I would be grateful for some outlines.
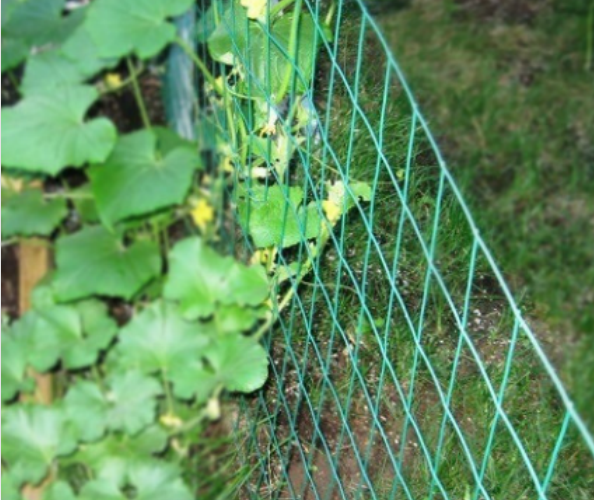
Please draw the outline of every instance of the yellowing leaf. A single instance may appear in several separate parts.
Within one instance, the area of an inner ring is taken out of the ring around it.
[[[326,216],[331,223],[334,224],[338,221],[342,214],[342,208],[333,201],[331,200],[322,200],[322,206],[324,210]]]
[[[197,226],[204,232],[209,224],[214,220],[214,208],[204,199],[200,199],[194,208],[191,212],[192,219]]]

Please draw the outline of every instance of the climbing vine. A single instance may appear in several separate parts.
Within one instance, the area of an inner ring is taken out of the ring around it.
[[[2,240],[10,244],[31,236],[44,238],[55,252],[55,268],[33,291],[30,310],[13,322],[5,320],[2,338],[2,493],[6,499],[43,498],[47,500],[102,499],[196,498],[191,481],[184,472],[197,426],[220,418],[223,393],[250,393],[262,387],[268,377],[268,357],[259,340],[269,331],[328,242],[334,226],[350,208],[372,196],[368,185],[320,182],[317,195],[322,202],[307,201],[303,188],[291,185],[291,169],[299,169],[304,141],[319,139],[310,92],[319,45],[331,35],[317,28],[300,0],[284,0],[275,5],[256,0],[216,3],[203,13],[196,39],[208,49],[209,63],[178,35],[170,19],[190,9],[193,0],[95,0],[87,6],[67,6],[63,0],[2,0],[2,70],[17,85],[20,100],[3,108]],[[204,156],[205,145],[151,123],[139,78],[173,44],[184,49],[202,75],[201,137],[211,134],[215,155]],[[96,103],[128,87],[135,97],[142,128],[122,135],[108,118],[98,115]],[[219,251],[223,225],[228,211],[233,211],[254,249],[248,263]],[[44,405],[35,397],[34,375],[52,373],[55,398]],[[305,241],[308,252],[296,253],[291,265],[277,266],[277,253]],[[115,321],[112,304],[125,304],[130,317]],[[216,73],[210,70],[212,60],[220,66]]]

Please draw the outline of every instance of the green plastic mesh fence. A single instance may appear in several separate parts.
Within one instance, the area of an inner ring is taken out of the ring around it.
[[[307,0],[272,2],[243,1],[244,6],[263,6],[267,14],[287,11],[276,24],[260,22],[255,31],[241,4],[218,0],[199,4],[196,13],[178,20],[180,26],[196,20],[197,52],[216,78],[225,78],[224,98],[213,98],[210,91],[217,83],[181,70],[182,77],[170,76],[185,66],[183,52],[171,53],[167,84],[170,117],[182,134],[192,122],[220,175],[236,175],[236,188],[223,198],[239,209],[234,220],[226,221],[231,249],[247,258],[255,253],[276,269],[280,317],[262,336],[269,349],[271,377],[264,391],[242,401],[236,424],[241,460],[248,471],[239,498],[310,499],[594,499],[594,441],[531,327],[514,300],[451,175],[395,59],[366,7],[358,1],[315,2]],[[324,232],[312,233],[307,220],[330,218],[325,202],[335,189],[350,211]],[[192,79],[201,91],[187,98]],[[222,31],[231,36],[231,43],[212,34]],[[258,217],[256,230],[249,224]]]

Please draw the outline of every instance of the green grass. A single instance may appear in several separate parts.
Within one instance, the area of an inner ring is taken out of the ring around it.
[[[337,179],[341,172],[374,185],[374,203],[363,207],[364,218],[354,209],[336,229],[325,253],[303,284],[272,337],[273,374],[268,391],[258,400],[256,414],[272,415],[265,435],[255,437],[247,451],[265,453],[270,464],[260,471],[258,484],[268,484],[267,498],[323,498],[369,498],[372,488],[377,498],[405,499],[408,495],[396,483],[396,463],[413,499],[445,499],[441,487],[451,499],[483,499],[473,474],[472,463],[492,498],[537,499],[533,480],[519,451],[524,448],[539,479],[545,478],[566,412],[524,331],[514,328],[514,316],[484,256],[479,253],[471,274],[473,233],[447,182],[441,187],[441,170],[423,132],[416,129],[413,152],[406,167],[412,111],[397,81],[384,88],[386,61],[378,41],[367,29],[363,51],[359,52],[361,19],[348,9],[343,18],[337,62],[347,81],[336,75],[333,87],[329,84],[332,66],[327,57],[321,56],[315,103],[327,128],[330,148],[321,147],[306,173],[298,164],[292,180],[308,185],[308,178]],[[548,10],[529,27],[464,17],[449,3],[427,1],[384,12],[380,18],[390,38],[474,215],[518,295],[528,319],[583,409],[591,402],[591,366],[580,363],[581,346],[592,340],[583,334],[592,320],[578,298],[591,280],[592,232],[585,231],[593,212],[586,194],[592,189],[590,143],[577,141],[579,133],[593,135],[587,108],[593,97],[588,92],[578,20]],[[572,424],[567,431],[547,492],[547,499],[582,500],[593,496],[594,468],[592,458]],[[426,279],[430,268],[418,235],[429,248],[435,227],[433,260],[447,288],[447,297],[434,278]],[[467,309],[466,328],[476,352],[460,341],[459,328],[448,301],[459,311]],[[520,447],[501,419],[494,421],[497,411],[490,389],[504,397],[502,405],[521,443]],[[524,69],[513,65],[521,48],[535,75],[530,85],[515,80]],[[406,192],[407,204],[419,232],[404,218],[398,189]],[[433,482],[427,455],[434,461],[439,447],[439,486]],[[373,142],[383,129],[382,153],[393,168],[385,168]],[[446,418],[441,396],[447,396],[458,430]],[[581,211],[567,213],[576,199]],[[420,431],[413,431],[408,417],[413,417]],[[418,356],[416,335],[426,357]],[[568,52],[559,63],[556,59],[562,48]],[[270,436],[285,444],[271,447]],[[381,432],[371,414],[380,417]],[[362,111],[374,132],[367,130]],[[460,432],[468,449],[462,449]]]
[[[592,228],[594,213],[594,151],[591,140],[594,135],[592,73],[585,71],[589,0],[543,2],[530,24],[516,24],[466,13],[453,1],[414,2],[412,7],[381,16],[382,25],[446,155],[451,168],[473,206],[473,211],[518,292],[524,287],[547,321],[560,321],[578,335],[594,329],[591,286],[594,281],[594,232]]]

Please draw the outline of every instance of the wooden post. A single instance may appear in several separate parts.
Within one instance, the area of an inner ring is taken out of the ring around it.
[[[48,272],[50,265],[50,254],[48,249],[43,242],[32,240],[22,242],[19,246],[19,270],[18,274],[19,278],[19,310],[21,315],[31,308],[31,304],[30,298],[32,290],[35,286]],[[52,400],[52,378],[50,374],[40,374],[33,371],[30,373],[36,382],[36,387],[34,400],[43,404],[50,404]],[[22,491],[23,497],[27,500],[37,500],[41,499],[43,492],[49,480],[49,478],[40,485],[35,487],[26,484]]]

